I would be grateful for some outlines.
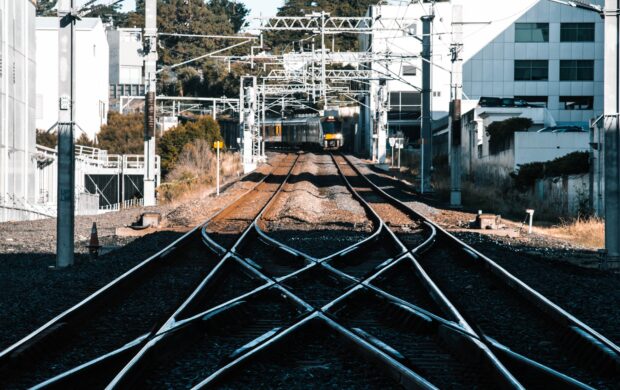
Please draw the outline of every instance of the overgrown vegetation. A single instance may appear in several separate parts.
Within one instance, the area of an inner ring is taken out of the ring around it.
[[[490,154],[497,154],[510,148],[514,133],[520,131],[526,131],[534,124],[530,118],[524,118],[514,117],[501,121],[493,122],[487,127],[486,132],[489,137],[489,150]]]
[[[521,191],[527,191],[533,187],[537,179],[542,179],[548,177],[558,177],[568,175],[572,175],[588,173],[590,168],[589,152],[574,152],[547,162],[537,162],[520,165],[518,172],[510,174],[514,180],[514,185]]]
[[[36,144],[39,145],[54,149],[57,146],[58,138],[56,133],[48,132],[44,130],[38,129],[36,131]]]
[[[173,167],[166,177],[167,181],[160,186],[159,190],[160,198],[168,202],[182,199],[187,194],[202,188],[212,187],[215,181],[217,165],[216,158],[216,153],[213,151],[210,143],[204,139],[197,139],[184,146]],[[220,160],[220,170],[221,180],[238,175],[241,169],[241,166],[238,153],[227,152],[221,153]]]
[[[210,148],[214,141],[223,139],[220,133],[219,125],[211,116],[200,116],[194,121],[189,121],[165,132],[158,142],[158,153],[161,157],[162,173],[165,175],[172,171],[178,161],[181,154],[186,146],[200,140],[204,140]]]
[[[570,239],[571,243],[594,249],[604,248],[605,244],[605,227],[604,220],[594,217],[580,217],[571,221],[562,221],[562,223],[547,230],[546,232],[550,234],[561,238]]]
[[[58,141],[58,136],[56,132],[48,132],[44,130],[36,129],[36,144],[39,145],[54,149],[57,147]],[[95,147],[95,143],[84,133],[81,133],[79,137],[75,140],[75,144],[84,146]]]
[[[108,120],[107,124],[103,126],[98,134],[98,147],[106,150],[111,154],[142,154],[144,151],[144,115],[140,113],[125,114],[125,115],[110,111],[108,115]]]

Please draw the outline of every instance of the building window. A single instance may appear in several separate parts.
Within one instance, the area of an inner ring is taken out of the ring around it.
[[[420,118],[421,106],[421,95],[417,92],[390,92],[390,110],[388,113],[388,119],[395,120],[414,120]]]
[[[565,110],[593,110],[593,104],[594,100],[593,96],[560,96],[560,103],[563,103]]]
[[[526,102],[530,105],[540,107],[548,107],[548,96],[516,96],[513,98],[517,99],[520,99]]]
[[[417,72],[417,68],[415,66],[409,65],[403,65],[402,70],[402,75],[405,76],[416,76]]]
[[[561,31],[560,38],[561,42],[595,42],[595,23],[561,23]]]
[[[548,81],[548,60],[515,60],[514,75],[515,81]]]
[[[515,42],[549,42],[549,23],[515,23]]]
[[[560,60],[560,81],[594,81],[594,60]]]

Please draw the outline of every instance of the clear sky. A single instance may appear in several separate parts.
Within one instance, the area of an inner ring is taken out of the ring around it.
[[[254,17],[258,17],[262,14],[264,17],[268,16],[272,16],[276,14],[277,8],[281,6],[284,2],[284,0],[238,0],[241,2],[245,3],[246,5],[251,11],[250,19]],[[124,0],[124,10],[127,11],[135,9],[135,0]]]

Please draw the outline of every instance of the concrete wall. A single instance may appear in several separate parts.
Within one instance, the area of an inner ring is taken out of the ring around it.
[[[99,18],[84,18],[77,24],[76,43],[76,116],[77,124],[88,136],[92,140],[99,131],[102,124],[107,123],[107,115],[109,104],[109,50],[104,27]],[[36,90],[37,98],[37,128],[47,130],[57,122],[58,114],[58,23],[57,18],[49,17],[38,17],[37,22],[36,40],[38,49],[36,54],[37,60],[36,74],[37,80]],[[79,137],[82,131],[78,130],[75,137]]]
[[[0,0],[0,206],[0,221],[11,219],[20,219],[28,216],[19,211],[11,211],[4,206],[18,203],[23,209],[37,201],[35,182],[36,163],[34,159],[35,147],[35,39],[34,31],[35,5],[30,0]]]
[[[589,175],[585,174],[581,175],[574,175],[537,180],[534,192],[536,199],[546,208],[561,216],[572,217],[578,216],[580,212],[585,212],[590,207],[589,192]]]
[[[556,158],[578,151],[589,151],[589,145],[590,137],[589,133],[537,133],[517,132],[514,139],[515,169],[520,165],[535,162],[539,162],[550,161]]]

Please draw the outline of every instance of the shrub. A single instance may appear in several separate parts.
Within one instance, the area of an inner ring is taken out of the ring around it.
[[[491,154],[496,154],[502,151],[509,149],[514,133],[518,131],[525,131],[533,125],[531,118],[526,118],[512,117],[514,118],[509,118],[503,121],[493,122],[487,127],[486,132],[489,137],[489,150]]]
[[[158,142],[158,153],[161,157],[161,164],[163,173],[166,174],[173,170],[185,146],[197,140],[205,140],[209,149],[215,140],[223,140],[220,131],[219,124],[209,116],[197,117],[195,121],[189,121],[165,132]]]
[[[513,177],[515,186],[521,191],[526,191],[534,185],[537,179],[542,179],[548,177],[555,177],[567,175],[574,175],[588,173],[590,168],[589,152],[574,152],[547,162],[537,162],[520,165],[517,173],[512,173],[511,176]]]
[[[107,150],[111,154],[144,154],[144,115],[140,113],[135,113],[123,115],[116,112],[110,111],[108,115],[108,120],[107,124],[102,126],[100,131],[97,136],[99,148]]]
[[[58,138],[57,134],[45,131],[46,130],[36,129],[36,144],[39,145],[54,149],[57,146]]]

